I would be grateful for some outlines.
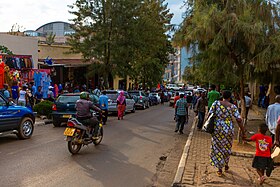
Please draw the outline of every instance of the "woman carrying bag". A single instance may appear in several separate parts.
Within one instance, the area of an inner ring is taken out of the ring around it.
[[[245,138],[245,133],[240,114],[236,106],[230,103],[231,93],[230,91],[223,91],[223,101],[215,101],[212,105],[209,112],[209,117],[212,113],[215,115],[214,124],[214,131],[211,135],[212,137],[211,144],[210,161],[211,165],[217,167],[217,175],[221,177],[223,173],[222,169],[225,168],[225,171],[230,170],[228,165],[231,152],[232,145],[234,133],[234,127],[232,119],[233,115],[236,119],[243,135]]]

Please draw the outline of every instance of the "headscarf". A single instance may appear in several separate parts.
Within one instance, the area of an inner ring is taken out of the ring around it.
[[[117,99],[117,102],[118,100],[120,104],[123,104],[125,100],[124,91],[121,91]]]

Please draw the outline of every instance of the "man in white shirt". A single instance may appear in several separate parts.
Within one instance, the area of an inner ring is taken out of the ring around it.
[[[271,132],[271,134],[273,142],[274,142],[275,132],[275,131],[277,124],[277,120],[280,115],[280,95],[277,95],[275,99],[276,102],[275,103],[268,106],[266,114],[266,123],[268,127],[270,132]]]
[[[252,99],[251,101],[250,95],[251,94],[247,93],[246,92],[245,99],[246,113],[245,120],[247,120],[249,110],[252,104]]]

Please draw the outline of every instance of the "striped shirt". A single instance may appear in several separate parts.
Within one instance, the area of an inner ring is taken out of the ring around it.
[[[187,103],[186,99],[182,98],[180,98],[176,103],[176,107],[177,109],[176,114],[182,116],[186,115],[188,114],[187,107]]]

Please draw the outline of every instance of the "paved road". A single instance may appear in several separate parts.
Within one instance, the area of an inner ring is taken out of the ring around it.
[[[173,109],[167,106],[158,105],[146,110],[126,115],[125,120],[121,121],[116,120],[116,117],[110,117],[108,123],[105,127],[104,132],[104,138],[101,145],[95,146],[93,144],[81,149],[80,154],[73,156],[69,153],[63,135],[64,127],[54,129],[52,125],[47,125],[35,126],[35,131],[31,139],[21,141],[12,135],[0,138],[0,178],[1,186],[75,186],[133,187],[152,186],[159,183],[159,176],[165,180],[161,186],[170,186],[180,157],[181,150],[187,137],[186,135],[179,135],[174,133]],[[169,164],[165,165],[159,159],[163,155],[172,157]],[[159,170],[165,171],[166,175],[159,175]]]

